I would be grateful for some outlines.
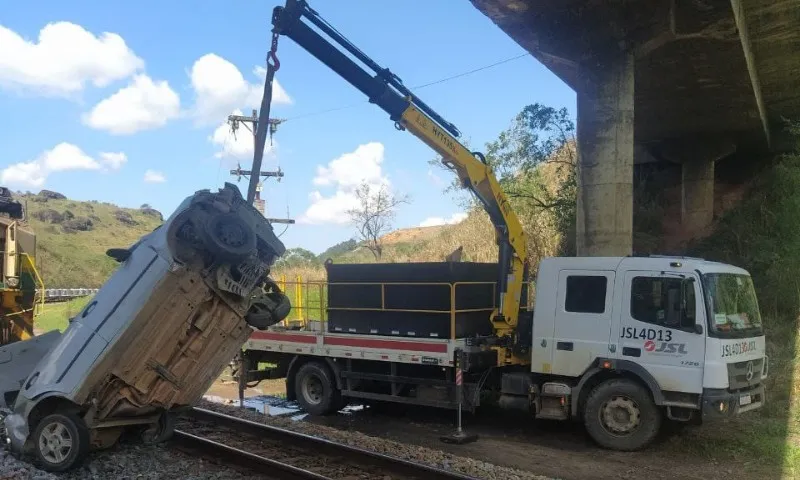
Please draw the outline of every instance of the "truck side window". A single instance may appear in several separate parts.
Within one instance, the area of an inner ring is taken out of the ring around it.
[[[585,276],[573,275],[566,278],[566,290],[565,309],[567,312],[580,313],[594,313],[599,314],[605,312],[607,281],[607,276]]]
[[[694,290],[688,287],[684,300],[686,305],[681,306],[681,291],[683,284],[679,278],[661,277],[649,277],[639,276],[633,278],[631,288],[631,316],[636,320],[669,328],[686,328],[694,326],[695,306]]]

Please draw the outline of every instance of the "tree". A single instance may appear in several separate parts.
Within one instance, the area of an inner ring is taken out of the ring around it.
[[[352,251],[356,249],[359,243],[354,239],[348,239],[348,240],[340,242],[330,247],[323,252],[317,256],[317,259],[323,262],[329,258],[333,259],[344,254]]]
[[[287,269],[315,265],[317,262],[317,258],[315,254],[309,250],[298,247],[287,249],[285,253],[275,262],[275,268]]]
[[[577,155],[574,124],[565,108],[557,109],[536,103],[525,107],[514,118],[510,126],[499,134],[496,140],[487,143],[485,147],[485,158],[507,195],[526,229],[529,239],[529,251],[533,257],[553,254],[549,232],[554,228],[560,235],[559,253],[566,255],[574,254],[577,183],[576,173]],[[446,190],[461,187],[457,178]],[[469,207],[480,208],[477,199],[473,199]],[[434,162],[442,165],[440,158]]]
[[[358,202],[358,206],[347,211],[350,220],[356,227],[360,238],[375,257],[375,261],[380,261],[383,251],[382,236],[391,231],[391,223],[394,218],[397,207],[401,204],[410,202],[408,196],[396,197],[385,184],[376,186],[363,181],[355,192]]]

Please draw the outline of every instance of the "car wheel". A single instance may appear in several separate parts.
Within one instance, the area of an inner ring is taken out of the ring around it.
[[[256,251],[256,238],[255,233],[237,214],[228,212],[212,214],[205,224],[203,231],[204,242],[211,253],[232,261],[241,259]]]
[[[658,433],[662,420],[662,414],[653,401],[648,391],[640,385],[628,379],[612,379],[601,383],[592,390],[586,402],[584,420],[588,433],[598,444],[606,448],[622,451],[633,451],[642,449],[651,443]]]
[[[165,412],[161,414],[157,423],[152,425],[141,433],[140,438],[145,445],[153,445],[164,442],[170,438],[174,432],[175,420],[175,415],[170,412]]]
[[[36,457],[44,469],[51,472],[61,472],[71,469],[79,463],[89,451],[89,431],[82,419],[76,415],[56,413],[47,416],[39,422],[34,432],[34,445]]]
[[[298,403],[303,410],[312,415],[327,415],[337,410],[341,403],[341,394],[336,387],[336,383],[327,367],[317,362],[309,362],[300,367],[295,378],[295,392]]]
[[[253,301],[245,316],[245,321],[251,326],[260,330],[263,330],[279,322],[288,316],[291,309],[291,305],[288,297],[281,293],[268,293],[260,296]]]
[[[171,224],[167,233],[167,242],[171,252],[175,259],[185,264],[189,264],[203,260],[204,251],[204,243],[200,234],[202,230],[198,225],[202,225],[199,221],[199,215],[194,211],[190,209],[178,214]]]

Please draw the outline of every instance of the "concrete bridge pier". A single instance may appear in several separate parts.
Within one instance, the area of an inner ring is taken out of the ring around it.
[[[682,163],[681,194],[681,222],[683,229],[694,233],[702,231],[712,224],[714,211],[714,173],[715,161],[706,159],[687,161]]]
[[[632,254],[632,221],[634,138],[634,58],[632,54],[618,53],[590,67],[582,67],[577,97],[578,187],[576,237],[576,248],[578,256],[623,256]]]
[[[693,235],[700,235],[712,224],[714,216],[714,198],[715,166],[716,162],[736,152],[736,144],[728,138],[710,136],[694,140],[684,139],[663,147],[661,156],[670,161],[681,164],[681,224],[684,231]]]

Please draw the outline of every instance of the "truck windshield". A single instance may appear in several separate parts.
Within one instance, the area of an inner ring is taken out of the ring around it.
[[[709,317],[709,329],[712,336],[727,338],[738,338],[763,335],[762,322],[752,281],[749,276],[737,274],[703,274],[703,283]]]

